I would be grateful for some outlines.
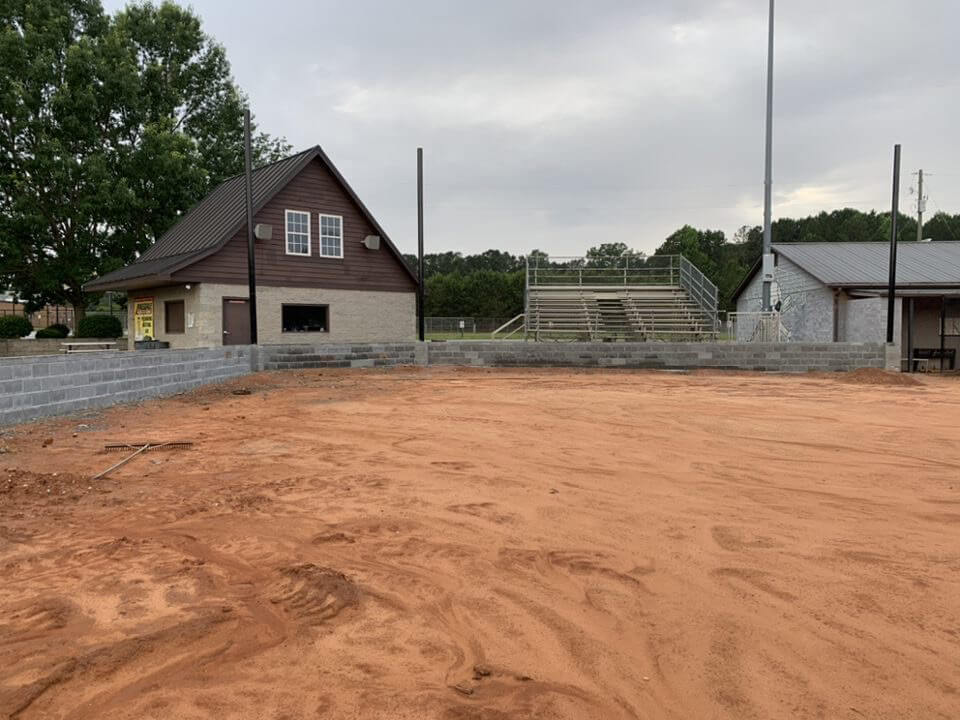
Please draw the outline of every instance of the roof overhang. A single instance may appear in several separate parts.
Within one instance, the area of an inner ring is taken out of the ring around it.
[[[181,284],[182,280],[172,278],[172,274],[195,263],[213,253],[220,248],[211,248],[195,253],[143,262],[144,266],[158,267],[156,272],[147,272],[141,275],[133,274],[140,263],[135,263],[84,284],[83,289],[87,292],[99,292],[117,290],[132,290],[163,285]]]
[[[105,281],[91,281],[83,286],[84,291],[89,292],[101,292],[119,290],[133,290],[171,284],[175,284],[168,274],[161,275],[149,275],[125,280]]]
[[[942,286],[898,285],[895,289],[895,296],[904,297],[960,297],[960,286]],[[830,286],[836,290],[841,290],[852,296],[861,297],[888,297],[888,287],[866,286]]]

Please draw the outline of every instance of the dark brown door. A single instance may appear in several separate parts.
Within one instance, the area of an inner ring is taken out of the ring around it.
[[[250,330],[250,318],[247,299],[223,298],[223,345],[250,344],[251,337]]]

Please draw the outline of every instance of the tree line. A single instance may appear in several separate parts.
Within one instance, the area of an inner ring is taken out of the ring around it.
[[[98,0],[11,0],[0,5],[0,190],[0,288],[12,288],[30,309],[48,305],[72,305],[79,319],[91,298],[81,289],[84,282],[128,264],[223,179],[242,172],[244,164],[242,115],[247,99],[234,82],[224,48],[203,32],[199,16],[171,2],[134,4],[112,15],[105,14]],[[261,164],[289,153],[289,144],[262,132],[254,132],[254,161]]]
[[[13,289],[29,310],[49,305],[73,305],[78,320],[90,303],[100,299],[83,292],[83,283],[132,262],[219,182],[243,170],[242,112],[248,100],[234,82],[224,48],[204,32],[199,16],[173,2],[132,4],[110,16],[96,0],[10,0],[0,5],[0,222],[0,289]],[[427,315],[511,317],[523,310],[524,258],[506,251],[492,249],[472,256],[450,251],[425,257]],[[722,231],[683,226],[664,240],[655,254],[684,254],[719,287],[721,307],[730,308],[735,287],[760,256],[761,228],[744,225],[729,240]],[[888,214],[844,209],[800,219],[779,219],[772,228],[775,242],[840,241],[887,241],[890,221]],[[623,243],[606,243],[586,250],[585,264],[595,267],[612,266],[635,252]],[[960,240],[960,215],[938,213],[924,224],[924,236],[936,240]],[[284,139],[254,132],[254,163],[259,165],[286,155],[291,149]],[[900,240],[915,239],[916,220],[901,215]],[[534,250],[547,263],[548,253]],[[416,258],[404,257],[415,268]]]
[[[522,255],[492,249],[475,255],[450,252],[424,255],[426,316],[449,317],[463,316],[509,318],[524,311],[525,260]],[[723,231],[695,228],[687,224],[674,232],[656,249],[654,255],[683,255],[694,264],[718,287],[719,305],[722,310],[734,309],[733,294],[750,269],[759,261],[762,250],[762,226],[743,226],[729,240]],[[874,211],[865,212],[848,208],[797,219],[785,218],[774,221],[772,228],[772,242],[890,242],[890,214]],[[587,249],[582,263],[586,267],[610,267],[622,265],[626,256],[644,257],[623,243],[607,243]],[[923,224],[923,238],[937,241],[960,241],[960,216],[939,212]],[[898,219],[898,242],[916,241],[917,219],[901,214]],[[539,256],[541,264],[550,262],[548,253],[534,249],[530,256]],[[416,272],[416,255],[404,255],[405,261]]]

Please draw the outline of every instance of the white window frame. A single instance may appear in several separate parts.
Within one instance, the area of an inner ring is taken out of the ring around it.
[[[344,257],[345,239],[345,232],[343,216],[324,213],[318,214],[318,252],[319,256],[327,258],[341,259]],[[340,253],[335,255],[324,253],[323,244],[324,235],[323,234],[323,218],[334,218],[339,220],[340,234]]]
[[[311,213],[308,211],[292,210],[287,209],[285,212],[285,229],[284,238],[285,254],[300,257],[309,257],[311,253],[312,242],[311,238],[312,234],[311,227]],[[290,232],[290,216],[294,214],[303,216],[305,215],[307,220],[306,224],[307,244],[306,252],[292,252],[290,249],[289,236]]]

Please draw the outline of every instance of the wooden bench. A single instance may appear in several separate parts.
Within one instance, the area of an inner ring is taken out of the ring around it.
[[[917,371],[919,366],[923,366],[924,370],[929,369],[930,361],[935,360],[946,359],[949,363],[949,369],[954,371],[956,359],[956,348],[945,348],[942,352],[940,348],[913,348],[912,367],[913,371]]]
[[[111,351],[115,349],[115,341],[85,341],[81,342],[67,342],[61,343],[64,353],[70,354],[81,353],[100,352]]]

